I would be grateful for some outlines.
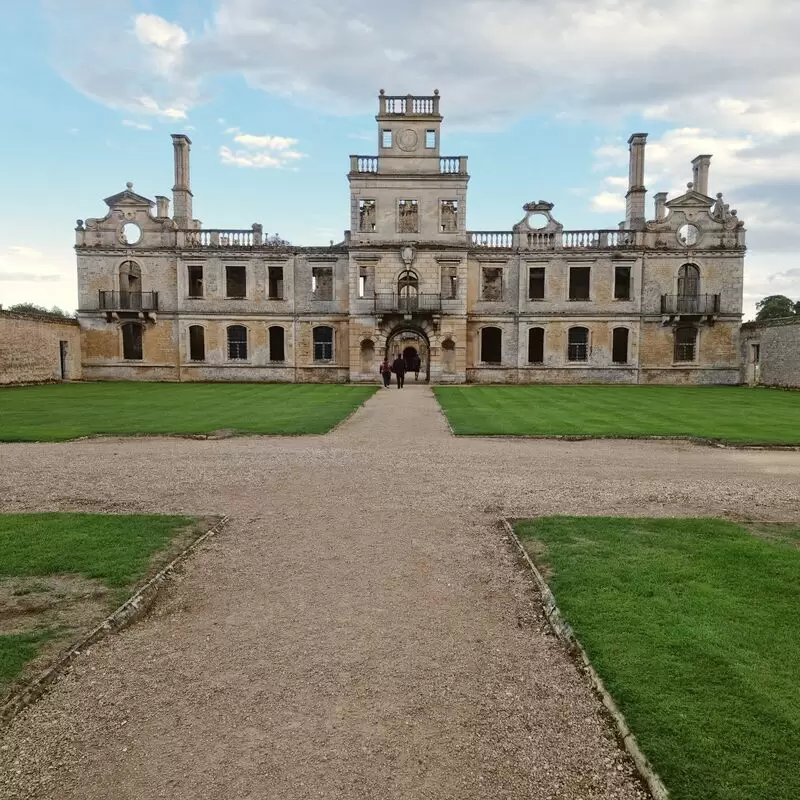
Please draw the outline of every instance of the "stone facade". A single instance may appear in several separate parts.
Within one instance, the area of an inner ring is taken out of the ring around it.
[[[422,356],[424,377],[438,383],[738,383],[740,378],[738,330],[741,318],[745,230],[723,199],[708,196],[709,155],[693,160],[693,181],[683,195],[668,201],[665,193],[656,194],[653,219],[646,220],[643,184],[646,134],[632,135],[626,219],[614,230],[565,230],[546,201],[526,203],[522,220],[507,231],[470,231],[466,228],[468,172],[466,156],[441,156],[439,95],[390,97],[380,92],[376,156],[350,156],[350,228],[340,243],[325,247],[302,247],[264,236],[261,224],[242,230],[205,229],[192,215],[188,137],[172,135],[175,155],[174,215],[170,218],[166,196],[152,201],[127,189],[106,199],[108,213],[102,218],[77,221],[76,238],[83,372],[87,379],[208,380],[320,382],[377,381],[379,360],[412,347]]]
[[[0,385],[7,385],[77,380],[81,379],[81,352],[80,329],[76,320],[65,319],[0,311]]]
[[[800,316],[746,323],[741,327],[741,356],[743,368],[742,382],[751,385],[758,385],[787,388],[800,388]]]

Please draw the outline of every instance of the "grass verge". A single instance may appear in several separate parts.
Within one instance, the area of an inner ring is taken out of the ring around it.
[[[61,441],[89,435],[201,435],[223,430],[246,434],[273,435],[323,434],[342,421],[377,390],[377,386],[321,385],[297,384],[184,384],[123,382],[14,387],[0,390],[0,441]]]
[[[216,521],[177,516],[50,513],[46,514],[0,514],[0,696],[5,694],[83,632],[87,631],[126,599],[141,582],[155,572]]]
[[[633,438],[652,436],[696,438],[741,444],[800,445],[800,394],[763,388],[651,386],[547,386],[468,387],[435,387],[435,394],[455,434],[462,435],[572,436]]]
[[[796,679],[800,652],[800,528],[761,525],[749,528],[722,520],[546,517],[517,523],[516,532],[546,576],[562,611],[654,767],[675,800],[794,800],[800,796],[800,685]]]

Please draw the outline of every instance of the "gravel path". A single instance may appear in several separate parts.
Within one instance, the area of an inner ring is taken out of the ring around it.
[[[499,517],[543,513],[743,516],[777,521],[795,519],[800,495],[800,453],[723,450],[678,443],[607,441],[567,442],[453,438],[428,388],[410,385],[404,391],[382,390],[334,433],[320,438],[243,438],[215,441],[167,439],[101,440],[56,444],[0,445],[0,507],[4,510],[90,510],[231,515],[230,526],[192,558],[168,594],[148,619],[92,648],[51,692],[17,719],[0,742],[0,797],[97,800],[295,798],[541,798],[633,800],[642,796],[591,691],[551,634],[496,522]]]

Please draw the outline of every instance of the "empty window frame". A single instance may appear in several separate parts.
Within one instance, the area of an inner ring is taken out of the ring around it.
[[[440,200],[440,232],[457,232],[459,224],[458,215],[458,200]]]
[[[313,329],[313,353],[315,361],[333,361],[334,349],[334,329],[328,326],[318,326]]]
[[[545,277],[546,273],[544,267],[529,267],[529,285],[528,298],[531,300],[545,300]]]
[[[268,328],[269,348],[269,357],[271,362],[283,362],[286,360],[285,353],[285,329],[281,326],[272,326]]]
[[[586,301],[590,300],[590,283],[591,267],[569,267],[569,300],[574,301]]]
[[[268,299],[273,300],[280,300],[284,299],[284,268],[281,266],[268,266]]]
[[[365,298],[374,294],[373,268],[370,266],[359,266],[358,291],[358,298]]]
[[[398,212],[398,231],[402,233],[415,233],[419,232],[419,206],[417,200],[407,199],[400,199],[397,206]]]
[[[314,300],[328,301],[333,299],[333,267],[312,267],[312,296]]]
[[[680,267],[678,277],[678,295],[683,297],[699,295],[700,283],[700,270],[695,264],[685,264]]]
[[[569,329],[568,336],[568,351],[567,356],[569,362],[584,362],[588,361],[589,344],[589,330],[584,327],[574,327]]]
[[[199,325],[193,325],[189,327],[189,359],[192,361],[205,361],[205,355],[204,328]]]
[[[544,362],[544,340],[545,332],[543,328],[539,327],[529,328],[528,335],[528,362],[534,364],[540,364]]]
[[[613,328],[612,341],[612,362],[618,364],[626,364],[629,360],[629,329],[622,327]]]
[[[143,328],[140,324],[129,322],[121,325],[123,348],[123,358],[127,360],[143,360]]]
[[[481,298],[483,301],[496,302],[502,301],[503,297],[503,269],[494,267],[483,267],[481,275]]]
[[[481,329],[480,342],[481,362],[488,364],[502,364],[502,332],[500,328],[494,327],[485,327]]]
[[[383,129],[381,136],[381,147],[387,149],[392,147],[392,131],[389,129]]]
[[[457,299],[458,295],[458,267],[455,265],[446,265],[442,267],[441,278],[441,292],[443,299]]]
[[[631,268],[626,266],[616,266],[614,272],[614,299],[627,301],[631,299]]]
[[[436,149],[436,129],[428,129],[425,133],[425,145],[426,149]]]
[[[239,325],[235,325],[227,328],[227,334],[228,356],[229,360],[246,360],[248,356],[247,333],[246,327]]]
[[[674,336],[674,360],[677,362],[692,362],[696,360],[697,340],[697,329],[689,326],[676,328]]]
[[[247,290],[246,271],[246,266],[226,266],[226,297],[231,298],[245,298]]]
[[[199,265],[190,265],[187,267],[188,279],[188,297],[193,298],[201,298],[204,296],[203,275],[203,266]]]
[[[366,232],[374,232],[376,229],[376,201],[373,199],[359,199],[359,231]]]

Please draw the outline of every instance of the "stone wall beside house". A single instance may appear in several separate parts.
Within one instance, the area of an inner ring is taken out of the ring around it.
[[[51,382],[66,380],[79,380],[81,376],[80,328],[77,320],[55,318],[39,315],[20,314],[14,312],[0,311],[0,385],[8,385]]]
[[[742,381],[747,384],[789,388],[800,388],[800,316],[754,322],[742,324],[740,336],[743,370]]]

